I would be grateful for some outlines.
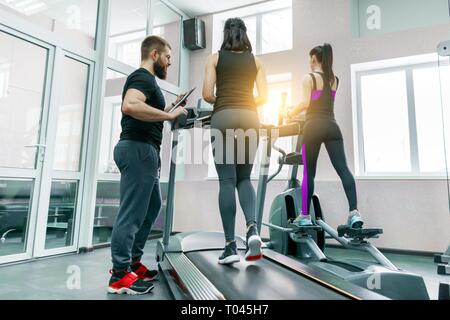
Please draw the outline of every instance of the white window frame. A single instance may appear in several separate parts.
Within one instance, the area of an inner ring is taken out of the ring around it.
[[[143,38],[144,38],[146,33],[146,29],[141,29],[137,30],[132,30],[123,34],[111,36],[109,41],[115,44],[113,55],[112,59],[116,59],[118,61],[123,61],[124,57],[123,56],[124,47],[130,44],[141,43]],[[121,41],[116,39],[125,38],[126,38],[129,37],[129,39],[123,40]],[[108,52],[109,55],[112,52]]]
[[[419,153],[414,92],[413,70],[422,68],[433,67],[439,68],[438,62],[439,57],[436,53],[419,55],[357,64],[351,65],[352,97],[353,125],[354,151],[356,179],[361,180],[447,180],[446,173],[420,173]],[[408,122],[410,142],[410,148],[411,172],[403,173],[369,173],[365,171],[365,162],[362,113],[361,88],[361,77],[365,75],[376,74],[396,71],[405,71],[406,77],[408,112]]]
[[[154,26],[152,30],[152,35],[156,35],[164,38],[165,32],[165,26],[163,25],[157,25],[159,26]],[[157,32],[154,31],[159,31]]]

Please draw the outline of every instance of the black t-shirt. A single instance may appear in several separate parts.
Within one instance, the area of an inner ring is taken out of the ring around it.
[[[162,143],[163,130],[164,126],[164,122],[147,122],[138,120],[128,115],[122,113],[122,122],[121,120],[122,131],[120,139],[123,140],[132,140],[152,144],[159,150]],[[124,99],[126,92],[130,89],[135,89],[141,91],[146,97],[145,103],[153,107],[163,111],[165,108],[165,99],[156,81],[155,76],[142,67],[134,72],[128,77],[123,90],[122,100]]]

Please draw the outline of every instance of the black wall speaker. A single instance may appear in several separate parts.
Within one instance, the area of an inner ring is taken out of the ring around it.
[[[205,24],[205,22],[196,18],[183,21],[184,39],[184,46],[191,50],[195,50],[202,49],[206,48]]]

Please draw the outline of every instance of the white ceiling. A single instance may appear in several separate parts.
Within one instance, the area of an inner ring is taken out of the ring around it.
[[[184,0],[169,0],[173,5],[181,10],[190,16],[194,17],[218,12],[226,10],[234,9],[240,7],[258,3],[265,1],[260,0],[192,0],[188,1]]]

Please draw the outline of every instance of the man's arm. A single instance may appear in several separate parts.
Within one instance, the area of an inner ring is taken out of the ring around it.
[[[172,113],[168,113],[160,110],[149,105],[145,103],[146,97],[142,92],[136,89],[129,89],[126,93],[125,97],[122,104],[122,112],[127,115],[139,120],[147,122],[152,122],[171,121],[175,119],[176,114]]]
[[[164,112],[168,113],[173,107],[174,104],[171,104],[167,106],[166,107],[165,109]]]

